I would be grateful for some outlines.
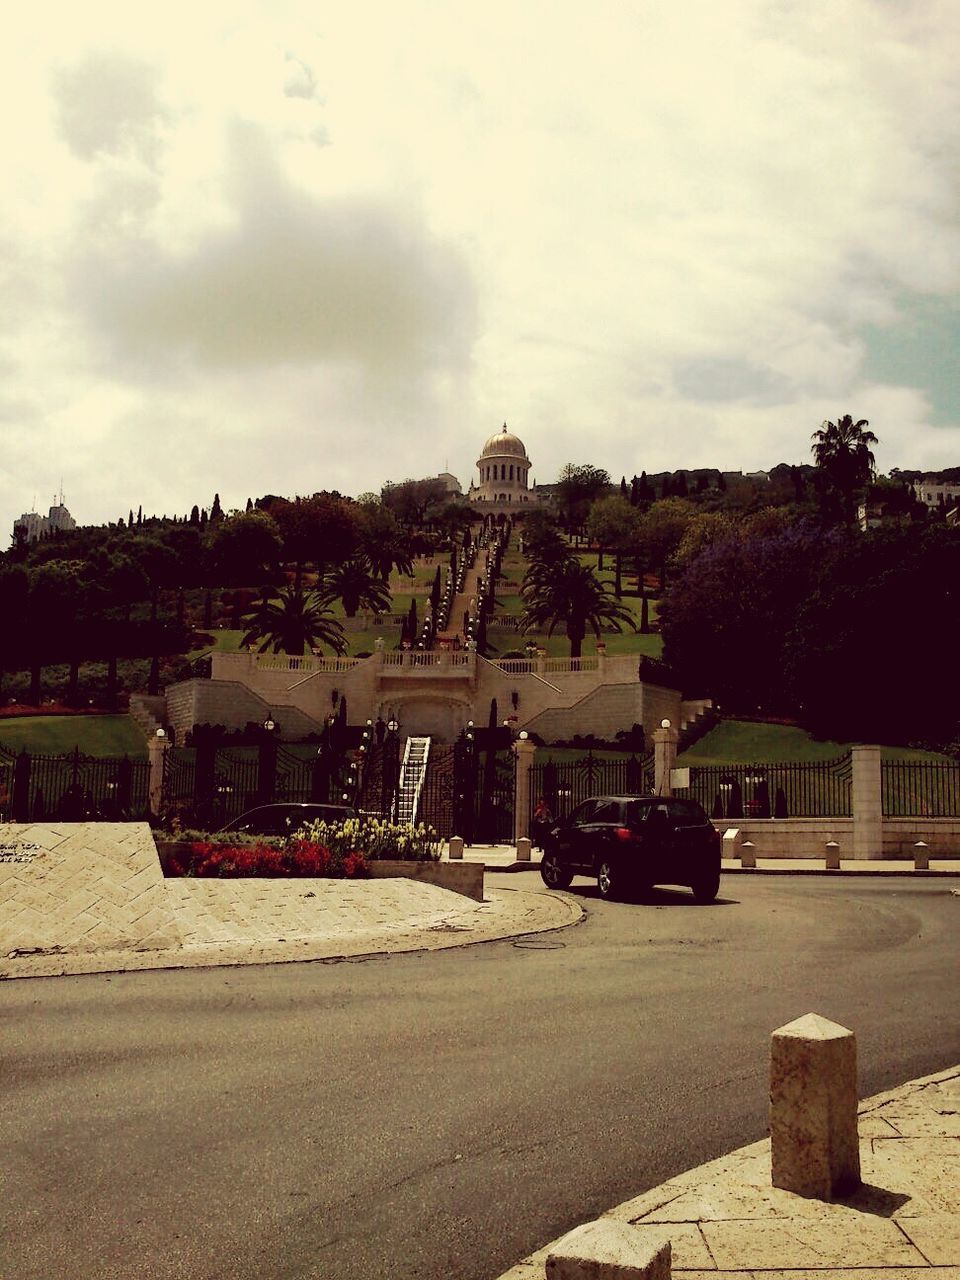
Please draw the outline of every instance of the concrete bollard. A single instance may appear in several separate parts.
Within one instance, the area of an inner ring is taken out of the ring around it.
[[[838,842],[834,841],[828,841],[825,847],[825,869],[839,871],[840,869],[840,846]]]
[[[754,843],[748,840],[742,844],[740,852],[741,866],[747,868],[756,868],[756,849]]]
[[[918,871],[925,871],[929,870],[929,848],[925,841],[917,841],[914,846],[914,869]]]
[[[771,1037],[770,1098],[771,1184],[803,1196],[826,1200],[850,1191],[861,1183],[857,1118],[856,1042],[853,1032],[812,1012],[776,1030]]]
[[[634,1225],[609,1218],[602,1218],[573,1229],[556,1242],[547,1257],[545,1269],[546,1280],[671,1280],[671,1242],[666,1236],[659,1242],[651,1240]]]
[[[458,860],[463,859],[464,853],[464,841],[462,837],[456,836],[450,838],[448,855],[450,860]]]
[[[529,837],[520,837],[516,843],[517,859],[520,861],[531,861],[531,841]]]

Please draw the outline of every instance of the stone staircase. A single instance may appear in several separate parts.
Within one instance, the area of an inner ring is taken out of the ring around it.
[[[423,782],[426,774],[431,742],[430,737],[418,737],[410,736],[406,741],[399,782],[397,805],[397,818],[399,822],[415,824]]]
[[[166,698],[162,695],[150,695],[138,693],[132,693],[129,698],[129,714],[142,731],[148,740],[154,737],[158,728],[164,727],[167,719]]]

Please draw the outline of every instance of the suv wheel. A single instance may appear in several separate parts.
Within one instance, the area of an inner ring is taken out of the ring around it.
[[[719,891],[720,873],[715,871],[704,873],[697,878],[692,885],[693,896],[698,903],[705,904],[714,901]]]
[[[598,888],[600,897],[606,900],[613,900],[619,896],[621,888],[621,876],[618,866],[608,858],[603,858],[599,863],[597,869]]]
[[[561,864],[555,851],[548,851],[543,854],[540,866],[541,876],[546,886],[552,889],[566,889],[570,884],[573,878],[572,873]]]

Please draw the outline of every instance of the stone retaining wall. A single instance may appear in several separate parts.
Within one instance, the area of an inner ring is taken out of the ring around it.
[[[850,818],[734,819],[713,819],[714,826],[723,834],[727,830],[739,830],[740,836],[729,856],[736,856],[740,842],[749,841],[755,846],[755,856],[767,859],[823,859],[828,840],[839,843],[841,859],[854,858],[854,820]],[[883,821],[882,848],[869,851],[869,860],[900,860],[913,858],[917,841],[928,844],[930,858],[960,858],[960,818],[888,818]]]

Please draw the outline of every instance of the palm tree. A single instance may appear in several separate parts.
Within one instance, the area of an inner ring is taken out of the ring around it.
[[[814,443],[812,449],[818,471],[819,488],[825,508],[832,509],[845,521],[853,523],[857,494],[869,483],[874,471],[874,456],[869,446],[879,442],[874,433],[866,429],[869,425],[868,419],[854,422],[850,414],[845,414],[835,423],[826,420],[812,436]]]
[[[572,555],[562,560],[544,563],[534,560],[526,573],[521,591],[525,606],[520,628],[525,632],[545,627],[549,635],[563,622],[570,645],[570,658],[580,658],[584,638],[589,628],[598,639],[604,627],[620,632],[622,622],[635,627],[632,616],[613,596],[608,586],[597,579],[592,569]]]
[[[361,607],[378,614],[388,611],[391,603],[391,596],[387,585],[374,569],[370,561],[365,555],[353,557],[328,572],[318,585],[318,591],[325,602],[341,599],[346,617],[353,618]]]
[[[346,647],[342,625],[327,607],[328,601],[316,593],[296,587],[283,587],[272,597],[265,590],[261,598],[244,619],[248,629],[242,638],[241,645],[256,644],[260,653],[268,651],[302,656],[305,647],[310,650],[326,644],[337,654],[345,653]]]

